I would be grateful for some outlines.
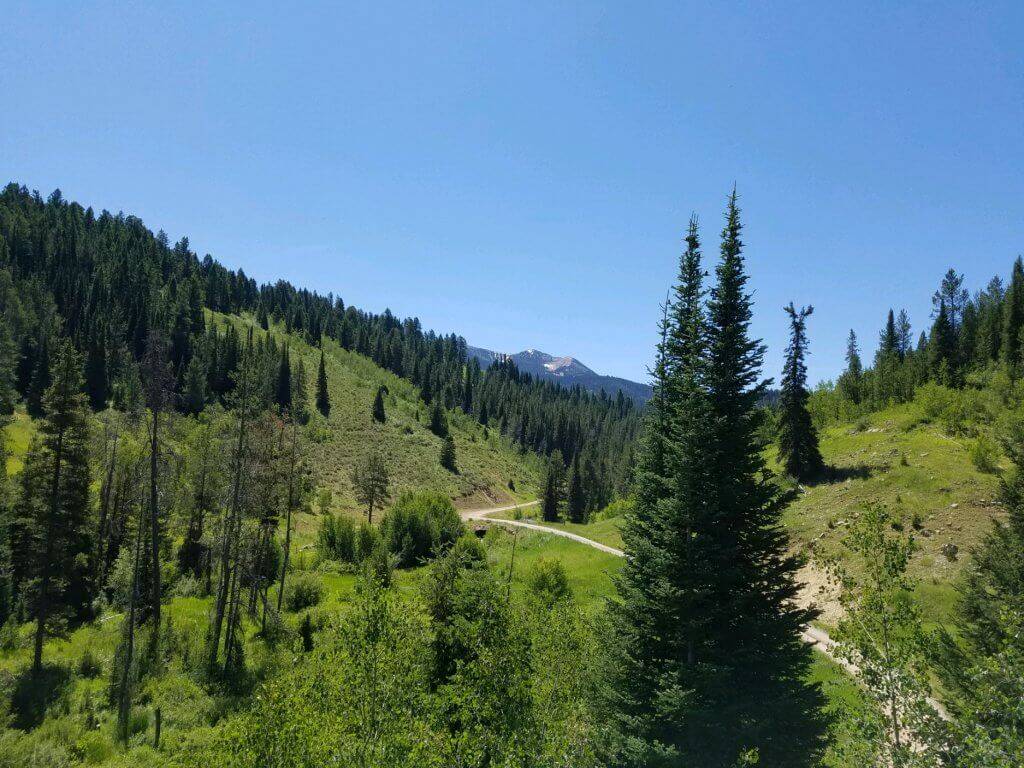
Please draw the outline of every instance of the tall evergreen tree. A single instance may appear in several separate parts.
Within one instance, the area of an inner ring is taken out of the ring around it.
[[[564,463],[560,453],[556,452],[548,461],[544,481],[541,508],[542,516],[545,521],[553,522],[560,521],[564,495]]]
[[[616,584],[619,599],[612,607],[612,621],[616,642],[612,686],[616,692],[612,708],[617,729],[624,737],[622,763],[632,766],[673,765],[697,747],[705,721],[702,680],[707,682],[713,642],[708,621],[714,574],[710,567],[717,557],[712,510],[707,504],[708,466],[704,443],[709,413],[706,386],[707,333],[699,237],[695,216],[691,220],[672,301],[666,301],[654,371],[654,396],[649,404],[635,482],[636,502],[622,529],[627,558]]]
[[[443,440],[440,455],[440,462],[443,467],[454,474],[458,474],[457,460],[456,455],[456,448],[453,437],[449,434]]]
[[[292,414],[297,423],[301,425],[308,423],[310,416],[308,386],[308,379],[304,362],[301,356],[295,367],[292,379]]]
[[[890,308],[888,312],[886,323],[879,337],[879,348],[877,352],[877,358],[882,358],[892,356],[898,356],[899,346],[899,337],[893,310]]]
[[[293,389],[292,382],[292,371],[289,352],[286,345],[282,351],[277,371],[274,398],[274,402],[282,412],[291,409]]]
[[[103,344],[102,339],[92,339],[88,345],[85,366],[85,384],[91,408],[95,411],[101,411],[107,407],[107,402],[110,396],[107,372],[106,352]]]
[[[0,317],[0,421],[14,413],[15,404],[18,396],[16,386],[17,348],[11,337],[8,324],[5,318]]]
[[[1021,332],[1024,327],[1024,261],[1019,255],[1013,265],[1009,287],[1006,292],[1003,304],[1003,320],[1001,338],[1001,354],[1004,362],[1014,376],[1019,376],[1021,364]]]
[[[44,409],[43,402],[44,396],[51,383],[50,341],[48,337],[44,336],[39,345],[35,365],[28,386],[25,399],[27,412],[35,418],[43,417]]]
[[[25,460],[15,533],[20,575],[20,590],[25,597],[36,626],[32,669],[35,674],[41,670],[44,639],[56,619],[71,617],[84,618],[88,613],[93,590],[91,557],[93,553],[92,526],[89,517],[89,431],[85,397],[82,393],[81,361],[68,341],[61,341],[57,347],[52,371],[54,380],[43,397],[44,417],[40,426],[40,438],[34,442]]]
[[[377,388],[371,411],[372,419],[378,423],[385,423],[386,419],[385,404],[384,406],[383,394],[387,392],[387,388],[382,385]]]
[[[913,349],[912,327],[907,313],[905,309],[901,309],[896,320],[896,353],[902,362]]]
[[[790,319],[790,339],[783,373],[779,411],[779,460],[787,473],[801,481],[805,481],[818,477],[824,468],[824,462],[819,449],[818,436],[807,407],[809,395],[806,385],[807,370],[804,358],[807,352],[806,318],[813,313],[813,307],[808,306],[797,310],[792,302],[784,308]]]
[[[315,403],[317,410],[326,418],[329,416],[331,408],[325,364],[324,353],[322,349],[320,359],[318,370]]]
[[[851,329],[848,336],[846,355],[846,368],[839,381],[840,388],[849,400],[856,405],[860,403],[862,398],[863,368],[860,356],[857,337],[853,329]]]
[[[448,436],[449,430],[447,418],[444,410],[439,400],[435,400],[431,410],[429,428],[436,436],[443,438]]]
[[[587,500],[584,487],[579,455],[574,456],[568,486],[566,504],[568,517],[571,522],[578,523],[586,523],[587,511]]]
[[[958,347],[956,335],[944,302],[940,302],[938,314],[933,325],[929,339],[929,362],[932,380],[948,386],[954,386],[958,379],[957,351]]]
[[[715,574],[709,610],[705,612],[709,637],[699,653],[713,671],[714,683],[701,692],[711,719],[705,722],[706,732],[728,734],[719,747],[709,749],[705,765],[735,763],[739,745],[758,746],[765,761],[793,765],[808,759],[807,742],[799,740],[820,721],[820,692],[801,683],[811,661],[799,635],[814,612],[795,606],[797,564],[779,520],[786,501],[765,466],[758,404],[768,383],[759,379],[765,346],[749,336],[752,307],[742,249],[740,217],[735,191],[729,201],[715,283],[708,304],[709,341],[708,368],[709,427],[703,439],[712,469],[705,498],[714,521],[703,533],[711,538],[709,571]]]

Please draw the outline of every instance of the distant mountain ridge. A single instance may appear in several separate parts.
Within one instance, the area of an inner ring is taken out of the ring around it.
[[[614,396],[619,390],[639,404],[645,403],[652,395],[652,389],[650,385],[617,377],[598,374],[575,358],[568,356],[557,357],[535,349],[528,349],[512,355],[477,347],[469,346],[467,350],[468,356],[478,358],[482,367],[486,368],[492,363],[505,357],[510,357],[520,370],[539,378],[558,382],[567,387],[578,385],[587,390],[596,393],[603,389],[607,393]]]

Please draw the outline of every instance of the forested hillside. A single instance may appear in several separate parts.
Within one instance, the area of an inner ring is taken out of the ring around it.
[[[597,507],[625,489],[630,470],[631,446],[638,428],[638,411],[629,398],[594,396],[577,388],[567,390],[522,374],[509,364],[494,365],[482,372],[475,358],[467,359],[465,339],[423,330],[415,318],[400,320],[387,311],[379,315],[360,311],[330,294],[326,296],[282,282],[259,286],[241,270],[228,270],[208,255],[200,261],[184,237],[172,246],[166,235],[149,231],[137,217],[94,211],[63,199],[58,190],[46,199],[12,183],[0,194],[0,281],[7,335],[14,348],[6,357],[16,368],[16,385],[32,412],[38,415],[50,350],[58,337],[67,337],[83,355],[88,395],[94,410],[110,403],[120,410],[135,408],[142,398],[140,368],[152,330],[165,340],[175,395],[172,408],[194,414],[213,402],[227,403],[244,338],[237,327],[206,323],[205,309],[228,315],[250,314],[263,329],[273,323],[315,347],[326,337],[343,350],[368,357],[380,367],[414,384],[426,405],[459,410],[504,435],[524,449],[547,455],[557,451],[568,467],[577,455]],[[266,383],[265,399],[271,398],[271,383]],[[267,357],[266,367],[280,363]]]

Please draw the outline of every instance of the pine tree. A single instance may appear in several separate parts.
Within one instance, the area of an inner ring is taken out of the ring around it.
[[[587,500],[583,484],[583,480],[578,453],[573,461],[567,493],[567,511],[570,522],[581,523],[586,522],[587,512]]]
[[[905,309],[901,309],[896,321],[896,339],[897,345],[896,350],[898,358],[902,361],[906,359],[907,355],[911,352],[913,348],[912,327],[907,313]]]
[[[386,419],[385,407],[383,398],[383,394],[387,392],[387,388],[382,385],[377,388],[371,411],[372,419],[378,423],[385,423]]]
[[[851,329],[848,336],[846,356],[846,369],[840,378],[839,383],[840,388],[846,397],[856,405],[860,404],[862,396],[863,368],[859,352],[858,341],[855,332]]]
[[[938,314],[932,328],[929,340],[929,362],[931,379],[947,386],[954,386],[958,380],[957,339],[944,302],[940,302]]]
[[[88,345],[85,367],[85,384],[91,408],[95,411],[101,411],[107,407],[107,402],[110,396],[107,374],[106,353],[101,339],[93,339]]]
[[[454,474],[458,474],[456,455],[456,449],[453,437],[449,434],[443,439],[440,457],[440,462],[443,467]]]
[[[448,436],[449,431],[447,419],[445,412],[439,400],[435,400],[431,410],[429,429],[437,436],[443,438]]]
[[[808,746],[786,741],[800,738],[795,724],[813,728],[819,717],[820,691],[799,684],[811,661],[800,639],[802,628],[813,616],[813,612],[795,606],[797,560],[791,553],[779,518],[787,501],[765,467],[758,406],[768,382],[759,380],[765,346],[749,336],[752,307],[740,236],[741,227],[735,192],[730,198],[714,286],[708,304],[709,343],[708,372],[709,419],[702,439],[711,468],[705,499],[712,521],[700,532],[712,540],[705,545],[708,572],[714,574],[708,609],[702,615],[709,636],[698,650],[698,657],[715,670],[712,682],[702,689],[709,717],[704,727],[725,737],[720,749],[710,746],[708,754],[731,766],[741,745],[763,747],[762,760],[783,763],[788,749],[803,751]]]
[[[1021,332],[1024,327],[1024,261],[1019,255],[1013,265],[1010,283],[1004,298],[1001,340],[1002,358],[1013,376],[1020,375],[1021,357]]]
[[[292,395],[293,391],[292,382],[292,374],[289,351],[286,346],[282,351],[278,367],[276,381],[274,396],[274,402],[282,412],[290,410],[292,405]]]
[[[40,344],[35,366],[27,390],[25,399],[27,412],[34,418],[42,418],[44,410],[43,403],[44,396],[51,383],[50,342],[48,338],[44,336]]]
[[[0,317],[0,421],[13,414],[18,395],[16,387],[17,348],[11,338],[6,318]]]
[[[389,497],[390,479],[389,472],[383,456],[377,452],[370,452],[353,468],[351,479],[355,496],[360,503],[366,505],[368,522],[372,524],[374,509],[384,504]]]
[[[894,356],[898,356],[899,348],[899,339],[894,312],[890,307],[887,317],[886,324],[879,338],[879,348],[875,359],[880,359]]]
[[[303,425],[308,423],[310,416],[308,389],[308,380],[304,360],[300,357],[295,367],[292,379],[292,415],[298,424]]]
[[[186,414],[197,415],[204,409],[207,398],[207,378],[205,370],[205,365],[198,355],[192,357],[185,372],[181,402],[182,409]]]
[[[792,302],[784,308],[790,319],[790,338],[783,375],[779,408],[779,460],[788,474],[803,482],[817,477],[825,467],[819,448],[818,436],[807,407],[809,395],[806,385],[807,370],[804,360],[807,351],[806,318],[813,313],[813,307],[805,307],[797,311]]]
[[[44,417],[40,426],[41,437],[34,442],[25,460],[17,527],[14,533],[21,573],[20,585],[36,624],[32,672],[39,673],[42,663],[43,643],[53,621],[62,617],[84,618],[88,613],[93,590],[91,557],[93,553],[92,526],[89,516],[89,431],[85,397],[82,393],[81,362],[68,341],[60,341],[54,355],[53,381],[43,397]]]
[[[635,480],[636,502],[622,529],[627,558],[616,585],[620,600],[611,606],[616,650],[612,684],[616,697],[613,708],[617,730],[624,735],[624,765],[673,765],[696,746],[702,726],[698,691],[713,642],[706,621],[715,573],[708,567],[715,558],[714,520],[707,505],[708,467],[704,444],[709,406],[706,389],[707,331],[699,238],[696,217],[691,219],[672,302],[666,301],[654,371],[654,397],[650,400]]]
[[[320,359],[318,370],[315,404],[318,411],[326,418],[329,416],[331,407],[328,389],[328,384],[325,366],[324,353],[322,349]]]
[[[543,520],[550,522],[556,522],[560,520],[564,494],[564,463],[560,453],[556,450],[554,454],[548,459],[544,482],[541,508]]]

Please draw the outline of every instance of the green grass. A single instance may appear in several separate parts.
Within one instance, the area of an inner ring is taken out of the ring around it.
[[[549,522],[541,520],[539,507],[534,506],[492,514],[491,518],[511,520],[520,519],[544,525],[556,529],[574,533],[595,541],[618,549],[622,548],[621,526],[622,522],[622,517],[611,517],[583,524],[567,522]]]
[[[568,576],[570,588],[576,600],[589,612],[596,613],[614,593],[613,577],[621,569],[622,559],[560,536],[521,529],[511,529],[492,525],[486,536],[490,561],[499,573],[508,574],[511,567],[512,575],[512,590],[517,591],[524,589],[531,568],[542,558],[560,560]],[[514,560],[512,553],[513,543],[515,547]]]

